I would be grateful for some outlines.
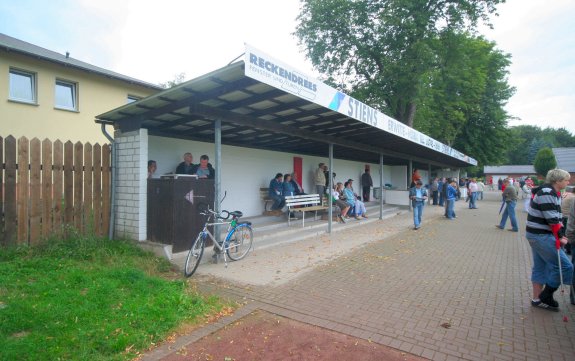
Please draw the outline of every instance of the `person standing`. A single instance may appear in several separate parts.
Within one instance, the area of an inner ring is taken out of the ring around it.
[[[417,180],[414,187],[411,188],[409,194],[411,201],[413,209],[414,226],[414,230],[418,230],[421,226],[422,217],[423,211],[424,206],[428,196],[427,190],[422,186],[422,180]]]
[[[153,178],[155,171],[156,173],[157,168],[157,164],[155,160],[149,160],[147,170],[148,168],[148,177],[146,178],[150,179]]]
[[[183,162],[182,162],[177,166],[176,170],[176,174],[193,174],[193,171],[195,167],[193,163],[193,157],[191,153],[188,152],[183,155]]]
[[[562,199],[561,202],[562,221],[564,229],[567,229],[568,218],[572,207],[575,202],[575,187],[566,187],[565,190],[561,196]],[[571,254],[571,244],[570,242],[565,245],[565,250],[567,254]]]
[[[503,185],[505,189],[503,192],[503,199],[505,203],[505,209],[503,212],[501,220],[499,225],[495,226],[500,229],[504,229],[506,223],[508,217],[511,223],[512,228],[509,230],[513,232],[518,232],[518,226],[515,213],[515,209],[518,197],[517,190],[513,186],[509,184],[509,180],[506,179]]]
[[[432,203],[433,205],[437,205],[438,204],[439,186],[439,181],[437,177],[435,178],[434,178],[431,184],[432,199]]]
[[[478,190],[477,199],[479,200],[483,200],[483,193],[485,189],[485,185],[481,179],[479,179],[477,183]]]
[[[568,220],[567,221],[565,236],[567,239],[571,250],[575,247],[575,202],[571,202],[571,207],[570,205],[569,211],[567,215]],[[571,283],[570,302],[573,305],[575,305],[575,279]],[[571,251],[571,260],[574,265],[575,263],[575,252]],[[565,217],[565,213],[563,213],[563,217]],[[572,190],[575,190],[573,187]]]
[[[454,205],[456,200],[457,194],[457,184],[455,180],[451,180],[451,181],[446,187],[446,211],[445,215],[448,219],[452,220],[456,218],[456,216],[454,210]]]
[[[314,183],[316,188],[316,192],[320,195],[320,197],[325,193],[325,189],[326,179],[324,171],[324,163],[319,163],[318,167],[315,171],[314,176]]]
[[[206,155],[202,155],[200,158],[200,163],[194,166],[192,172],[192,174],[194,174],[198,176],[198,178],[203,179],[215,179],[215,170],[212,165],[209,161],[209,157]]]
[[[445,198],[445,190],[446,180],[443,176],[438,182],[438,186],[439,202],[438,206],[444,206]]]
[[[532,306],[557,312],[558,304],[553,295],[560,285],[560,266],[564,284],[573,284],[573,264],[559,245],[566,244],[568,240],[563,234],[560,191],[569,184],[570,175],[567,171],[560,169],[554,169],[547,172],[545,184],[533,190],[533,197],[531,201],[526,224],[526,237],[532,250],[533,264],[531,279],[533,287],[533,297],[531,301]]]
[[[373,185],[373,181],[371,176],[370,173],[370,169],[365,167],[365,171],[363,175],[362,173],[361,179],[362,191],[362,198],[364,202],[369,202],[370,200],[370,190]]]
[[[469,197],[469,209],[477,209],[476,203],[478,191],[478,186],[475,178],[471,178],[468,185]]]

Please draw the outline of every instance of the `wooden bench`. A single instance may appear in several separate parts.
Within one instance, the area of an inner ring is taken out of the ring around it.
[[[268,203],[274,204],[273,203],[273,199],[269,197],[269,188],[262,188],[264,187],[260,188],[260,197],[263,202],[264,202],[264,210],[263,214],[267,214],[271,211],[268,210]]]
[[[317,211],[326,210],[328,207],[322,204],[323,198],[318,194],[309,194],[303,195],[289,196],[285,197],[285,202],[288,209],[288,226],[290,225],[291,215],[290,217],[291,212],[302,212],[302,227],[306,226],[305,225],[305,212],[314,212],[314,221],[317,215]]]

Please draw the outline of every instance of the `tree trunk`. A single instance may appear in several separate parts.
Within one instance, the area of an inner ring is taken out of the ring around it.
[[[413,128],[413,124],[415,116],[417,105],[413,102],[409,102],[405,121],[405,124],[410,127]]]

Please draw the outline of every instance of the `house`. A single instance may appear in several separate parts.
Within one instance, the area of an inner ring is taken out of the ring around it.
[[[520,178],[526,176],[530,176],[537,177],[537,174],[533,166],[534,165],[504,165],[500,166],[484,166],[484,172],[486,180],[492,179],[495,185],[499,179],[511,178],[515,179]]]
[[[484,166],[485,178],[490,180],[491,176],[495,184],[499,179],[503,179],[509,177],[516,179],[525,176],[532,176],[541,179],[545,177],[537,175],[533,165],[504,165],[500,166]],[[557,168],[565,170],[571,174],[572,183],[575,182],[575,147],[569,148],[552,148],[553,153],[555,156],[557,164]]]
[[[575,184],[575,147],[570,147],[568,148],[551,148],[554,154],[557,162],[557,168],[562,169],[570,173],[571,177],[571,184]]]
[[[0,99],[3,103],[0,107],[1,131],[0,137],[11,135],[17,138],[24,136],[28,138],[71,140],[84,142],[101,143],[108,142],[101,131],[100,125],[94,123],[94,117],[105,111],[145,97],[160,91],[161,87],[83,62],[72,57],[69,53],[61,54],[0,33]]]

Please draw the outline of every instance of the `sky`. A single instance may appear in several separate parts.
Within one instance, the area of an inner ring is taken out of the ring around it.
[[[0,0],[0,32],[5,34],[60,53],[70,52],[70,57],[152,83],[159,83],[174,79],[179,73],[184,73],[187,81],[226,65],[242,54],[245,42],[311,76],[318,76],[293,34],[300,5],[298,0],[104,0]],[[498,49],[512,56],[508,83],[516,88],[516,93],[505,107],[512,118],[508,125],[536,125],[541,127],[566,128],[575,135],[575,0],[508,0],[498,7],[498,17],[492,17],[493,30],[482,26],[479,31],[489,40],[496,42]]]

